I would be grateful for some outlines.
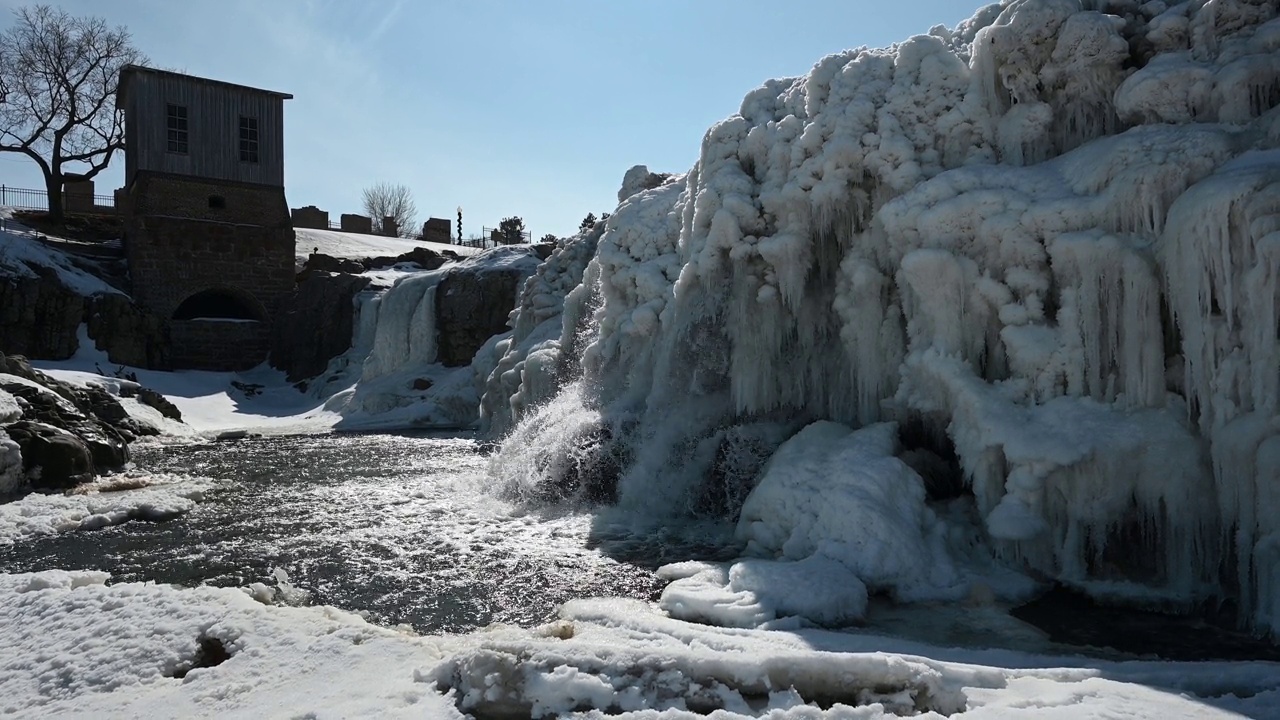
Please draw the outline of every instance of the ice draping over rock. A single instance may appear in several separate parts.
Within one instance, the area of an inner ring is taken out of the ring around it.
[[[573,453],[554,439],[590,437],[614,463],[595,463],[624,506],[656,514],[695,509],[726,463],[725,432],[754,422],[789,428],[819,418],[856,427],[890,419],[920,430],[913,442],[932,453],[955,455],[996,557],[1071,582],[1125,579],[1149,583],[1190,605],[1217,584],[1258,628],[1280,629],[1280,416],[1280,150],[1280,11],[1273,2],[1243,1],[1012,0],[983,10],[953,31],[937,28],[886,50],[857,49],[823,58],[806,77],[771,81],[746,96],[738,113],[709,129],[694,169],[653,189],[637,190],[640,170],[628,174],[620,199],[558,329],[583,349],[557,356],[561,376],[582,379],[538,413],[505,404],[515,380],[487,386],[491,427],[504,432],[525,415],[494,463],[500,476],[529,451]],[[511,345],[503,367],[528,363],[539,351]],[[544,461],[541,481],[555,483],[564,463]],[[535,312],[527,297],[516,316]],[[841,560],[852,568],[861,550]]]
[[[338,427],[366,429],[384,427],[468,427],[476,422],[483,384],[493,367],[494,339],[477,353],[476,366],[446,367],[438,357],[440,346],[437,291],[453,273],[532,274],[538,266],[537,256],[527,247],[498,248],[431,271],[414,270],[391,273],[389,289],[381,281],[355,296],[358,305],[352,350],[333,360],[321,381],[310,390],[318,397],[327,397],[338,386],[358,380],[353,386],[333,394],[325,403],[325,409],[344,416]]]
[[[885,422],[854,431],[838,423],[820,422],[810,425],[781,445],[762,471],[758,484],[743,504],[736,532],[748,555],[766,559],[745,559],[726,567],[691,562],[663,568],[662,573],[675,581],[663,591],[662,606],[675,617],[741,626],[778,625],[777,619],[798,618],[822,625],[847,625],[864,619],[868,589],[906,600],[958,599],[968,592],[947,548],[947,528],[926,505],[923,480],[897,456],[897,426]]]

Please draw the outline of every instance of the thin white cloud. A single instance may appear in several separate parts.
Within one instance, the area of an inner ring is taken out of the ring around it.
[[[396,0],[388,11],[381,18],[374,27],[367,38],[367,42],[372,43],[377,41],[391,28],[394,21],[399,14],[405,3],[405,0]]]

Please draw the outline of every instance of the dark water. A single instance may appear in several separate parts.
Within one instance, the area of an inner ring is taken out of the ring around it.
[[[134,459],[140,469],[214,478],[217,484],[191,514],[162,523],[132,522],[98,531],[66,533],[0,549],[0,571],[13,573],[53,568],[107,570],[116,582],[149,580],[184,585],[243,586],[257,581],[273,585],[272,568],[284,568],[292,585],[312,592],[312,602],[369,612],[371,620],[385,624],[409,623],[420,632],[461,632],[497,622],[532,625],[552,618],[559,605],[570,599],[602,595],[653,598],[660,588],[649,566],[612,559],[591,546],[591,517],[570,512],[529,514],[487,495],[483,487],[486,459],[465,436],[405,436],[384,434],[254,439],[231,443],[135,448]]]

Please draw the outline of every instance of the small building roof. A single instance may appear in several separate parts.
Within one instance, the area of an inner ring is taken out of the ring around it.
[[[177,78],[187,82],[194,82],[271,96],[283,100],[294,99],[292,94],[258,88],[156,68],[130,64],[120,69],[120,79],[116,97],[116,103],[117,109],[123,107],[123,99],[127,93],[131,78],[136,75],[144,73]]]

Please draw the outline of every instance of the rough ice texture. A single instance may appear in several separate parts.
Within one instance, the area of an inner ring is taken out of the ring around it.
[[[951,30],[937,28],[886,50],[857,49],[822,58],[807,76],[770,81],[746,96],[738,112],[706,132],[699,161],[687,174],[643,191],[633,170],[578,287],[566,293],[580,350],[556,356],[559,375],[581,378],[570,393],[544,403],[558,410],[526,418],[498,459],[500,474],[530,451],[573,453],[559,438],[578,438],[586,425],[613,446],[619,504],[658,514],[695,509],[726,457],[715,438],[749,422],[824,419],[855,427],[890,420],[919,427],[938,452],[954,450],[995,557],[1077,584],[1120,579],[1143,582],[1189,605],[1212,593],[1233,596],[1254,628],[1280,633],[1280,72],[1280,20],[1275,2],[1007,0]],[[522,414],[504,406],[517,382],[491,378],[484,402],[505,429]],[[532,361],[538,351],[523,348],[505,367]]]
[[[479,415],[481,387],[492,369],[495,338],[477,352],[474,366],[447,367],[440,361],[436,301],[437,289],[452,272],[484,273],[514,271],[532,275],[538,267],[537,257],[525,247],[499,247],[434,270],[399,273],[390,278],[390,288],[375,280],[369,289],[356,295],[357,313],[351,350],[331,362],[328,370],[309,391],[317,398],[325,398],[324,410],[343,416],[337,427],[344,429],[370,429],[416,427],[468,427],[475,424]]]

